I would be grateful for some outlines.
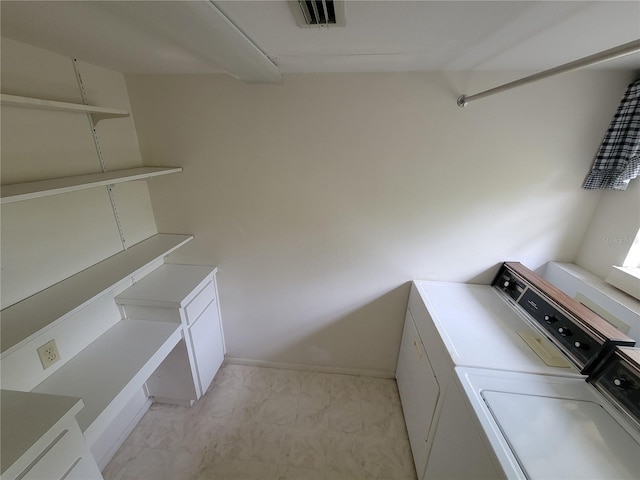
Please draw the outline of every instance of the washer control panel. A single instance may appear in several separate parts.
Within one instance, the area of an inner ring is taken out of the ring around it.
[[[625,347],[617,347],[597,371],[587,380],[608,397],[634,420],[635,424],[640,428],[640,349]]]

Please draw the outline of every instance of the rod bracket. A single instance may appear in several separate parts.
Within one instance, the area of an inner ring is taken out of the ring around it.
[[[467,98],[466,95],[462,95],[458,97],[457,101],[457,105],[462,108],[466,107],[468,104]]]

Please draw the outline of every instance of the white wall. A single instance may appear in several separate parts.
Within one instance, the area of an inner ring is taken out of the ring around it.
[[[518,73],[434,73],[299,75],[286,76],[283,86],[249,86],[224,76],[130,76],[127,80],[143,157],[160,165],[183,165],[183,175],[160,179],[149,188],[159,231],[193,233],[197,238],[174,256],[172,261],[218,265],[222,314],[229,356],[266,362],[295,363],[388,373],[394,371],[410,279],[423,278],[450,281],[489,282],[502,260],[518,260],[535,269],[550,259],[573,261],[601,193],[580,189],[594,154],[630,76],[628,72],[590,71],[564,75],[479,101],[461,110],[454,101],[459,93],[473,93],[522,76]]]

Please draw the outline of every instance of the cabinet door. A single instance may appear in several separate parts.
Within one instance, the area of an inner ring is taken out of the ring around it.
[[[409,437],[418,478],[422,478],[426,466],[429,450],[427,441],[440,391],[423,344],[419,336],[413,319],[409,310],[406,316],[396,375],[405,421]]]
[[[201,315],[189,329],[189,338],[194,356],[195,366],[202,394],[206,393],[224,358],[224,354],[222,334],[218,312],[217,299],[214,299],[208,306]]]
[[[82,457],[68,473],[64,480],[78,480],[103,479],[103,478],[93,458]]]
[[[63,431],[45,453],[38,457],[34,464],[27,471],[17,477],[27,480],[49,480],[66,479],[99,480],[103,478],[86,444],[83,435],[75,422],[67,425]]]

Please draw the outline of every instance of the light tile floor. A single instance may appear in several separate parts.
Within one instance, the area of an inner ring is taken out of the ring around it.
[[[152,480],[161,479],[184,480],[272,480],[280,479],[313,480],[317,479],[346,480],[408,480],[416,477],[395,380],[389,379],[244,366],[228,364],[220,369],[209,392],[191,408],[159,404],[152,406],[103,472],[105,480]]]

